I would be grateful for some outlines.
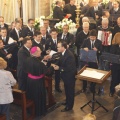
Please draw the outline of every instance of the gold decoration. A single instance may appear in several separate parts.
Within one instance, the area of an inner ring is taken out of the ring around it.
[[[75,9],[76,13],[76,16],[77,14],[76,19],[76,25],[78,28],[79,24],[80,18],[80,13],[81,9],[80,11],[80,5],[78,3],[76,6],[76,11]]]

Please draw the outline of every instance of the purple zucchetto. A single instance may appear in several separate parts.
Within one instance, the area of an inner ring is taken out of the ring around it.
[[[30,49],[30,54],[34,54],[37,50],[37,46],[35,46]]]

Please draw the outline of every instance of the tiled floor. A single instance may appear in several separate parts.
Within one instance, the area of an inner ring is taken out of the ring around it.
[[[62,109],[65,107],[61,105],[61,102],[65,100],[64,90],[62,81],[61,84],[61,88],[63,92],[61,93],[57,93],[53,90],[53,94],[55,98],[57,103],[57,107],[53,107],[54,110],[49,109],[49,113],[46,114],[46,116],[39,118],[35,118],[35,120],[82,120],[82,117],[91,112],[91,108],[88,106],[86,106],[83,110],[83,111],[79,108],[83,105],[90,100],[91,100],[92,96],[91,92],[90,94],[87,94],[82,93],[78,92],[80,91],[82,83],[80,80],[77,80],[76,83],[76,90],[75,90],[76,92],[75,101],[73,110],[68,112],[61,112],[61,108]],[[113,97],[109,97],[109,81],[106,81],[104,84],[104,86],[105,90],[104,95],[100,96],[96,95],[96,99],[106,107],[109,111],[110,112],[106,112],[101,108],[100,108],[94,112],[95,116],[96,114],[97,120],[112,120],[112,114],[114,99]],[[19,117],[19,119],[16,117],[18,119],[15,119],[13,118],[12,120],[14,119],[14,120],[21,120]],[[54,81],[53,83],[53,87],[54,89]],[[96,86],[96,90],[97,92],[97,87],[99,86]]]

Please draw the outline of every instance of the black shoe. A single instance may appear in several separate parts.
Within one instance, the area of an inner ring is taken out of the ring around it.
[[[72,110],[72,108],[65,107],[65,108],[60,111],[62,112],[66,112]]]
[[[113,97],[114,93],[109,93],[109,96],[112,97]]]
[[[66,106],[66,102],[63,102],[62,105]]]
[[[59,88],[55,89],[57,92],[62,93],[62,90]]]

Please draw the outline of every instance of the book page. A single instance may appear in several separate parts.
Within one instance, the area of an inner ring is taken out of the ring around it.
[[[106,74],[98,72],[94,70],[84,70],[80,75],[82,76],[89,77],[97,79],[100,79]]]
[[[14,43],[14,41],[10,36],[8,43],[9,44]]]
[[[51,56],[56,53],[58,52],[51,50],[49,54]]]

